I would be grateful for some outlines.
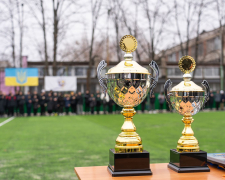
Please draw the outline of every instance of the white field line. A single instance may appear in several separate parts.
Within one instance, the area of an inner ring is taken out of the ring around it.
[[[1,123],[0,122],[0,127],[9,122],[13,120],[15,117],[10,117],[10,118],[6,120]]]

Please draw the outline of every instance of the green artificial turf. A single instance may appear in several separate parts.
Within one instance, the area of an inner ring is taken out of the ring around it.
[[[73,169],[74,167],[85,166],[97,166],[102,165],[106,166],[108,163],[108,153],[109,149],[114,147],[116,138],[120,132],[120,129],[123,123],[123,115],[89,115],[87,116],[71,116],[49,117],[32,117],[16,118],[10,122],[0,127],[0,180],[29,180],[33,179],[60,180],[77,179]],[[160,163],[169,161],[169,149],[176,148],[176,144],[180,136],[183,129],[182,116],[175,114],[138,114],[134,116],[134,122],[137,128],[137,132],[142,137],[144,149],[150,152],[151,163]],[[199,141],[201,149],[209,153],[214,152],[225,152],[225,140],[224,135],[225,119],[225,112],[201,112],[194,116],[195,121],[192,125],[195,135]]]

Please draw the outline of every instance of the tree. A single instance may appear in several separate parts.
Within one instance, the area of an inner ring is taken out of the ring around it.
[[[122,61],[121,60],[121,51],[119,43],[121,37],[120,36],[120,32],[121,28],[120,27],[122,17],[123,19],[122,15],[121,8],[123,1],[124,0],[112,0],[111,2],[111,0],[108,2],[110,5],[110,12],[107,13],[110,13],[110,16],[114,26],[115,34],[116,38],[115,39],[115,43],[117,58],[118,62]]]
[[[149,1],[147,0],[143,0],[143,7],[146,19],[147,19],[148,27],[148,32],[146,37],[142,39],[149,39],[149,41],[146,41],[147,46],[142,46],[144,51],[147,55],[150,61],[155,59],[155,55],[160,42],[161,41],[162,41],[163,34],[166,32],[165,27],[166,23],[170,22],[169,21],[172,8],[166,3],[161,0],[156,1],[155,4],[153,4],[149,5]]]
[[[61,43],[64,39],[66,35],[68,29],[71,29],[71,25],[75,23],[80,22],[75,20],[74,19],[74,15],[82,10],[83,5],[79,5],[79,1],[69,0],[52,0],[49,4],[51,5],[50,9],[52,10],[52,17],[48,11],[46,10],[47,2],[48,1],[38,0],[32,0],[34,1],[27,0],[28,5],[29,4],[31,11],[32,14],[36,20],[42,32],[43,36],[43,47],[45,66],[45,75],[49,75],[48,67],[49,65],[49,59],[53,58],[53,75],[55,76],[57,73],[57,62],[60,55],[60,51],[59,47]],[[51,53],[49,51],[50,44],[54,44],[52,45],[52,49]],[[49,27],[52,27],[52,31],[46,29]],[[51,33],[52,33],[51,38],[49,38]],[[52,42],[50,40],[48,39],[52,39]],[[52,56],[48,54],[51,54],[52,53]]]
[[[174,0],[174,4],[175,12],[174,17],[176,24],[178,39],[179,37],[180,51],[182,56],[187,55],[188,55],[189,45],[191,34],[192,36],[190,29],[194,26],[195,22],[194,21],[194,17],[196,14],[196,4],[195,4],[190,0],[186,0],[179,4],[177,1],[178,0]],[[185,33],[183,32],[182,34],[181,29],[182,27],[186,28],[186,32]],[[178,20],[182,18],[184,20],[181,22],[185,23],[181,25],[180,22],[182,21]],[[199,19],[200,21],[201,14],[201,10],[200,13]]]
[[[133,0],[132,3],[133,4],[135,8],[135,12],[133,17],[131,18],[130,19],[131,14],[127,9],[126,10],[122,4],[121,3],[119,7],[122,13],[122,17],[123,23],[127,29],[130,34],[134,36],[138,41],[139,38],[139,33],[137,32],[141,31],[141,27],[138,26],[138,18],[139,8],[138,4],[141,2],[138,0]],[[137,48],[135,52],[136,57],[139,62],[141,62],[141,54],[144,53],[138,50],[142,48],[138,48]],[[141,41],[140,42],[139,40],[139,44],[143,47]],[[141,40],[141,38],[139,39]]]
[[[225,18],[224,11],[223,7],[225,3],[224,0],[217,0],[215,1],[216,5],[216,8],[218,16],[219,25],[220,35],[221,45],[220,62],[220,76],[221,84],[220,82],[221,88],[220,86],[221,90],[224,90],[225,89],[225,85],[224,81],[225,73],[224,68],[225,70],[224,54],[223,49],[224,51],[224,30]]]
[[[1,28],[0,32],[0,36],[10,42],[11,52],[11,56],[13,63],[13,67],[16,67],[16,61],[15,38],[15,22],[14,24],[15,18],[14,16],[15,12],[15,4],[13,0],[9,0],[9,1],[2,0],[1,3],[6,11],[0,13],[5,15],[3,19],[1,19],[1,23],[2,22],[10,21],[10,25],[9,29],[7,28]]]
[[[52,0],[53,10],[53,74],[55,77],[57,70],[57,58],[58,44],[58,40],[59,24],[60,19],[59,14],[59,7],[63,5],[64,1],[64,0],[61,1],[61,2],[58,0]]]
[[[204,6],[204,2],[205,1],[201,0],[200,4],[196,4],[197,8],[196,6],[196,10],[198,7],[197,16],[197,26],[196,31],[195,46],[195,54],[194,52],[195,57],[194,57],[197,65],[198,63],[198,59],[199,43],[200,27],[201,24],[202,14]],[[193,80],[195,77],[195,72],[197,71],[193,71]]]
[[[19,66],[22,67],[22,61],[23,45],[23,39],[24,23],[24,16],[23,3],[21,3],[21,7],[20,8],[20,4],[18,0],[16,1],[17,7],[18,17],[18,21],[20,34],[19,39],[20,39],[19,54]]]
[[[91,32],[91,40],[89,50],[89,64],[87,72],[87,82],[86,89],[89,90],[90,90],[90,84],[91,72],[94,61],[95,56],[93,52],[94,52],[95,35],[98,21],[99,20],[100,12],[102,4],[102,0],[91,0],[91,9],[92,21]]]
[[[63,40],[67,32],[67,31],[70,27],[70,25],[76,23],[81,21],[75,20],[74,19],[74,15],[78,13],[82,10],[83,5],[81,5],[77,2],[79,1],[70,0],[66,1],[67,0],[52,0],[53,18],[52,24],[53,26],[53,75],[55,76],[57,73],[57,58],[59,46],[59,42]]]
[[[28,4],[32,14],[36,20],[38,24],[41,28],[43,34],[44,50],[44,56],[45,66],[44,75],[47,76],[49,75],[48,69],[48,45],[46,29],[46,18],[44,4],[43,0],[38,0],[40,1],[33,0],[35,1],[27,1],[27,5]],[[42,50],[39,47],[38,51],[41,56],[41,54]],[[39,13],[41,14],[41,18],[39,18]],[[35,6],[35,10],[34,8]]]

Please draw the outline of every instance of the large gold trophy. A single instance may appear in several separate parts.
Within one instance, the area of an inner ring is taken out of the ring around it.
[[[136,132],[136,128],[133,122],[133,117],[136,113],[134,107],[138,106],[146,97],[150,89],[151,94],[156,84],[157,86],[159,71],[158,66],[155,61],[150,62],[150,66],[153,70],[155,77],[153,78],[147,69],[141,66],[135,61],[133,61],[133,57],[131,53],[137,48],[137,42],[135,38],[131,35],[127,35],[121,38],[120,45],[121,49],[126,52],[124,56],[124,60],[114,67],[108,70],[105,77],[101,73],[103,68],[107,66],[106,62],[103,60],[100,62],[97,69],[99,82],[103,89],[105,93],[107,92],[114,102],[123,108],[121,113],[124,117],[125,120],[123,126],[122,124],[121,132],[117,138],[116,141],[115,149],[109,149],[109,164],[108,169],[112,176],[146,175],[152,175],[149,165],[149,152],[143,150],[142,141],[140,136]]]
[[[200,110],[208,100],[210,90],[208,82],[204,79],[202,83],[205,89],[204,91],[201,87],[195,84],[191,79],[191,75],[190,73],[194,70],[196,65],[195,61],[192,57],[188,56],[183,56],[179,62],[179,66],[180,70],[184,73],[183,77],[183,81],[177,85],[178,86],[173,87],[171,91],[168,90],[172,83],[170,79],[165,82],[164,89],[166,98],[170,108],[172,108],[178,113],[184,116],[182,120],[185,125],[182,135],[178,141],[176,149],[170,149],[170,162],[168,167],[178,172],[206,172],[210,171],[206,163],[207,161],[207,153],[200,150],[198,140],[194,137],[194,133],[191,127],[191,123],[195,120],[191,117],[200,111]]]

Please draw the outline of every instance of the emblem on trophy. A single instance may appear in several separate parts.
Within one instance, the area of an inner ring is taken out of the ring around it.
[[[141,66],[135,61],[133,59],[132,53],[137,47],[137,42],[135,38],[131,35],[127,35],[121,38],[120,45],[121,49],[125,51],[124,60],[115,66],[108,70],[108,72],[102,77],[102,71],[108,64],[103,60],[98,64],[97,70],[99,82],[104,92],[109,94],[109,95],[115,103],[123,108],[121,113],[124,117],[125,121],[121,128],[121,132],[117,138],[116,141],[115,149],[109,149],[109,164],[108,169],[112,176],[147,175],[152,174],[149,165],[149,152],[143,150],[143,147],[141,137],[137,134],[135,126],[133,122],[133,117],[136,113],[134,107],[138,106],[146,97],[149,92],[152,93],[158,82],[159,70],[158,66],[155,61],[151,61],[149,65],[152,69],[154,74],[154,78],[152,75],[147,69]]]

